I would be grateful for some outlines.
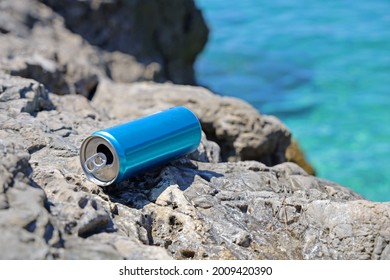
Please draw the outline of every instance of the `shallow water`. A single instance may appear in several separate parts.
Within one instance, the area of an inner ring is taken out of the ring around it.
[[[263,114],[273,114],[285,122],[301,145],[310,161],[316,169],[319,176],[352,188],[367,198],[376,201],[390,201],[390,143],[390,0],[357,1],[341,0],[315,1],[295,0],[245,0],[241,1],[197,0],[197,4],[202,10],[211,29],[209,43],[197,61],[196,68],[198,82],[221,94],[243,98],[254,106]]]

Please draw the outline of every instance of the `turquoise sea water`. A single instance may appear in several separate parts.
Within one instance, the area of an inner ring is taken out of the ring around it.
[[[202,9],[211,31],[209,42],[196,64],[198,82],[220,94],[239,97],[249,102],[262,113],[275,115],[285,122],[306,153],[309,160],[315,167],[319,176],[352,188],[367,198],[376,201],[390,201],[390,113],[390,0],[355,1],[347,0],[308,1],[302,0],[245,0],[239,1],[197,0],[198,7]]]

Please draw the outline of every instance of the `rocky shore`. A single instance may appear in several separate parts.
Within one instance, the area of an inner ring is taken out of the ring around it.
[[[192,0],[111,1],[94,1],[9,0],[0,2],[0,231],[0,259],[390,259],[390,203],[370,202],[347,188],[326,180],[312,176],[313,170],[304,163],[296,164],[290,161],[305,161],[288,128],[276,117],[263,115],[242,100],[216,95],[206,89],[197,86],[192,64],[206,42],[208,31],[201,14]],[[193,154],[160,168],[110,187],[102,188],[87,180],[81,169],[78,153],[81,143],[91,132],[177,105],[183,105],[194,111],[200,119],[204,133],[201,144]]]

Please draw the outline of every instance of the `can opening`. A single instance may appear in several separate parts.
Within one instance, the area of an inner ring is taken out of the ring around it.
[[[106,157],[106,164],[108,165],[113,163],[113,159],[114,159],[113,155],[109,148],[105,145],[103,144],[99,144],[97,148],[97,153],[103,153]]]
[[[80,162],[82,166],[84,172],[88,179],[97,184],[101,186],[105,186],[109,185],[114,182],[117,177],[119,173],[120,167],[120,163],[115,149],[111,142],[102,136],[98,135],[91,135],[83,141],[80,150]]]
[[[86,170],[90,173],[93,173],[104,167],[106,165],[107,159],[104,153],[97,153],[93,155],[84,162],[84,166]]]

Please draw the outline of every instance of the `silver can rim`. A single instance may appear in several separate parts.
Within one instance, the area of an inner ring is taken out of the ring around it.
[[[81,145],[80,150],[79,156],[82,169],[88,180],[89,180],[97,185],[102,186],[108,186],[114,183],[118,177],[119,175],[119,167],[114,178],[108,181],[104,181],[97,178],[91,173],[86,170],[84,164],[86,160],[85,153],[86,148],[90,141],[96,138],[100,138],[104,140],[105,144],[107,144],[117,159],[119,161],[116,151],[114,147],[110,141],[104,137],[99,135],[91,135],[86,138],[83,141]]]

